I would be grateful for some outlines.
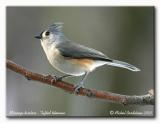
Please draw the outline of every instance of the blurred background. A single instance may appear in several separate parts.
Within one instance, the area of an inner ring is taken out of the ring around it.
[[[6,7],[7,15],[7,58],[31,70],[32,71],[47,75],[49,74],[54,75],[64,75],[52,68],[48,61],[40,44],[40,41],[34,38],[34,36],[40,33],[50,25],[51,25],[55,22],[63,22],[64,26],[63,31],[68,39],[80,44],[99,50],[111,58],[127,62],[141,69],[141,72],[133,72],[123,69],[110,66],[103,66],[97,69],[89,75],[85,83],[85,87],[105,91],[128,95],[139,95],[146,94],[148,90],[154,88],[154,12],[154,7]],[[10,70],[7,70],[7,82],[6,86],[7,92],[7,106],[7,116],[17,116],[10,113],[12,111],[18,112],[33,111],[33,112],[48,111],[65,112],[65,116],[110,116],[110,111],[127,111],[150,112],[154,111],[154,106],[125,106],[96,99],[92,99],[85,97],[72,95],[58,88],[53,87],[33,81],[29,81],[22,76]],[[64,80],[74,84],[82,78],[80,77],[71,77]],[[146,113],[145,116],[152,116],[152,113]]]

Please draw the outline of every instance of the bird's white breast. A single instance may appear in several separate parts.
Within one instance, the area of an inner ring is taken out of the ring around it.
[[[80,76],[84,74],[85,74],[85,69],[80,67],[76,65],[71,63],[69,59],[67,59],[60,55],[59,51],[57,50],[59,49],[56,49],[54,44],[49,44],[43,41],[41,41],[41,44],[45,53],[50,64],[59,71],[63,73],[76,76]]]

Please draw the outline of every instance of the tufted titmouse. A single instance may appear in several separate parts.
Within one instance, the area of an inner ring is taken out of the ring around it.
[[[66,75],[61,77],[61,79],[68,76],[83,76],[82,80],[75,85],[75,92],[78,92],[81,87],[83,87],[84,83],[84,81],[89,73],[93,71],[96,68],[106,64],[107,65],[115,66],[118,67],[125,68],[132,71],[140,71],[140,69],[132,65],[125,62],[120,61],[111,59],[99,51],[95,50],[96,49],[89,48],[79,44],[74,43],[69,40],[63,35],[62,28],[63,23],[54,23],[54,24],[44,31],[38,36],[36,36],[34,37],[41,40],[41,44],[46,55],[51,65],[55,68],[61,72],[66,74]]]

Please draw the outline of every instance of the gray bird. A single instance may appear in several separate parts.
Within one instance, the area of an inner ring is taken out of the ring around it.
[[[62,25],[64,24],[57,22],[59,23],[54,23],[53,25],[48,27],[49,28],[45,30],[38,36],[34,37],[41,40],[41,44],[49,62],[54,68],[61,72],[66,74],[66,75],[61,77],[61,79],[65,77],[72,76],[83,76],[82,80],[75,85],[75,92],[78,93],[80,89],[84,87],[84,81],[89,73],[93,71],[94,69],[103,65],[109,65],[128,69],[135,72],[140,71],[140,69],[128,63],[112,59],[108,57],[101,52],[94,49],[72,42],[65,37],[62,31]]]

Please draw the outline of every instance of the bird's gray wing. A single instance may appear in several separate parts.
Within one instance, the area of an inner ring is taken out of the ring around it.
[[[102,53],[94,49],[83,46],[69,41],[65,41],[67,42],[61,42],[55,47],[59,49],[61,55],[65,57],[77,59],[86,58],[96,60],[106,61],[110,62],[113,61]]]

